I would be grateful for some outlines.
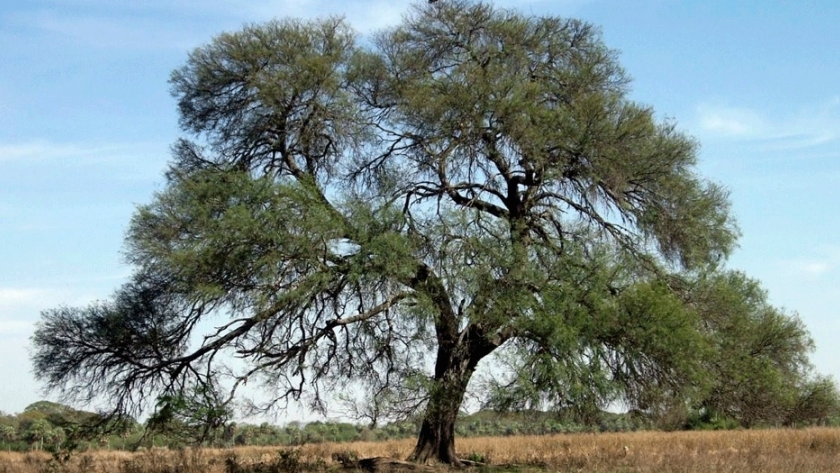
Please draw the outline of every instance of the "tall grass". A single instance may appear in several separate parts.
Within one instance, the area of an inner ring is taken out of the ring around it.
[[[655,472],[659,473],[722,472],[808,473],[840,471],[840,429],[812,428],[801,430],[764,430],[666,433],[658,432],[469,438],[457,440],[456,449],[462,457],[486,462],[501,469],[529,472],[539,471],[564,472]],[[332,460],[332,453],[352,453],[361,458],[382,456],[397,458],[407,457],[413,446],[413,440],[314,444],[292,449],[277,447],[242,447],[231,449],[188,449],[175,451],[155,450],[131,453],[118,451],[79,452],[64,463],[44,452],[19,453],[0,452],[0,473],[213,473],[285,471],[299,472],[337,470],[340,466]]]

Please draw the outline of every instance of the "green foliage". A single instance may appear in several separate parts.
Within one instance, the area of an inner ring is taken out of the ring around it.
[[[277,466],[279,467],[279,471],[294,473],[299,473],[303,470],[300,450],[290,449],[285,449],[278,452]]]
[[[35,419],[29,422],[24,433],[25,437],[32,445],[36,445],[39,450],[43,448],[44,439],[48,437],[51,431],[51,427],[49,423],[46,419]]]
[[[164,434],[172,439],[193,444],[212,443],[223,436],[225,426],[231,415],[231,411],[220,398],[218,391],[207,385],[199,385],[188,391],[175,394],[167,394],[159,396],[156,410],[149,418],[146,423],[147,435]]]
[[[705,410],[690,416],[686,423],[685,428],[689,430],[732,430],[740,428],[741,426],[737,420],[716,415],[709,410]]]
[[[813,342],[801,320],[795,315],[790,315],[770,305],[766,293],[757,282],[738,272],[726,272],[701,276],[687,292],[688,304],[699,314],[714,350],[713,355],[704,359],[712,381],[708,391],[697,399],[704,412],[714,413],[715,418],[736,420],[743,427],[811,422],[818,422],[837,409],[837,388],[830,379],[814,377],[807,355],[813,348]],[[812,411],[808,407],[810,400],[820,406]],[[797,413],[807,416],[809,420],[799,417]]]
[[[6,446],[8,450],[11,450],[11,445],[17,438],[17,431],[15,427],[11,425],[6,424],[2,424],[0,427],[0,438]]]
[[[503,410],[538,409],[547,402],[559,411],[574,412],[576,420],[586,423],[594,422],[602,408],[618,395],[631,405],[643,409],[651,409],[664,399],[679,396],[684,397],[702,388],[707,375],[702,362],[711,352],[708,341],[698,329],[699,320],[668,287],[658,281],[627,286],[611,296],[607,286],[591,289],[580,283],[572,289],[580,292],[572,297],[568,293],[556,298],[568,304],[578,301],[575,307],[557,312],[563,319],[548,313],[529,321],[528,334],[531,339],[514,346],[514,352],[506,355],[517,377],[505,382],[493,381],[490,386],[493,393],[487,404]],[[600,343],[594,346],[586,343],[595,339]]]
[[[466,459],[473,462],[482,463],[488,463],[488,460],[486,456],[476,452],[471,452],[471,453],[467,455]]]
[[[810,376],[799,380],[798,391],[784,421],[786,425],[796,426],[811,425],[827,425],[832,419],[837,419],[840,414],[840,394],[833,379],[822,376]]]

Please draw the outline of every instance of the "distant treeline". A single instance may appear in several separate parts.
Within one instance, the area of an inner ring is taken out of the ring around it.
[[[151,431],[144,424],[132,420],[125,422],[118,428],[111,427],[102,435],[73,435],[83,430],[79,427],[89,424],[97,419],[97,415],[48,401],[40,401],[29,406],[21,413],[14,415],[0,413],[0,449],[12,451],[78,449],[120,449],[133,450],[138,448],[161,447],[177,448],[191,444],[193,440],[179,433],[178,425],[167,429]],[[529,435],[587,432],[614,432],[658,429],[733,429],[741,427],[737,422],[700,413],[683,418],[680,424],[675,426],[672,419],[654,419],[641,413],[620,413],[600,412],[585,419],[553,412],[524,412],[502,413],[482,411],[474,414],[461,416],[456,426],[456,434],[460,437]],[[217,430],[202,442],[205,446],[220,447],[247,446],[290,446],[326,442],[340,442],[390,440],[416,437],[419,429],[419,420],[409,420],[376,427],[344,422],[318,421],[308,423],[292,422],[284,426],[273,425],[265,422],[258,425],[232,422]],[[818,422],[827,425],[840,425],[840,418],[835,416]],[[804,425],[814,425],[816,421]]]

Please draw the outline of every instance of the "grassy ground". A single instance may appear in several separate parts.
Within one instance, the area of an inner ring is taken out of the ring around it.
[[[455,446],[463,457],[486,462],[490,466],[470,469],[477,472],[510,471],[528,473],[541,471],[562,472],[655,472],[659,473],[720,472],[804,473],[840,471],[840,429],[815,428],[802,430],[766,430],[668,433],[656,432],[479,438],[460,439]],[[78,453],[62,464],[43,452],[19,453],[0,453],[0,473],[252,473],[338,471],[342,467],[332,459],[332,453],[351,453],[360,457],[382,457],[405,458],[413,446],[413,440],[383,442],[325,443],[290,449],[263,447],[244,447],[232,449],[191,449],[179,451],[154,450],[137,452],[100,451]]]

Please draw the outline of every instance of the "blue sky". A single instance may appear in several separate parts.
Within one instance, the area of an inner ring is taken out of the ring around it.
[[[0,411],[17,412],[43,396],[30,371],[28,340],[41,311],[62,305],[75,306],[108,297],[130,272],[121,257],[123,233],[136,205],[148,202],[161,185],[170,145],[179,135],[176,112],[167,81],[170,71],[182,65],[188,52],[223,31],[277,17],[343,15],[363,34],[398,21],[411,2],[400,0],[253,0],[245,3],[228,0],[6,0],[0,3]],[[634,79],[632,98],[653,107],[660,118],[676,120],[680,128],[700,140],[700,173],[727,186],[743,235],[729,265],[763,281],[773,303],[798,313],[812,332],[818,347],[812,358],[819,372],[840,378],[840,196],[840,3],[833,0],[793,2],[771,0],[711,1],[621,0],[499,1],[494,4],[532,13],[579,17],[600,26],[607,44],[621,52],[620,61]]]

